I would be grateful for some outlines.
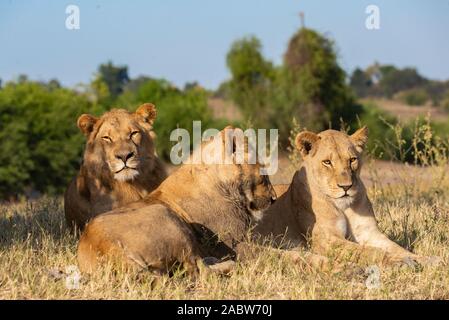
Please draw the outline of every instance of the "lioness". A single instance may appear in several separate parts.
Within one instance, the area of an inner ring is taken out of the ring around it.
[[[294,176],[289,188],[267,211],[255,230],[257,234],[265,237],[269,236],[282,241],[292,247],[306,243],[306,239],[310,240],[314,253],[325,254],[331,249],[341,249],[343,254],[351,252],[363,260],[391,263],[403,263],[426,262],[427,258],[418,256],[404,249],[394,242],[390,240],[378,229],[372,206],[360,177],[362,162],[361,155],[368,138],[368,131],[366,127],[360,129],[350,136],[342,132],[331,130],[327,130],[317,134],[306,131],[299,133],[296,138],[296,146],[300,151],[304,161]],[[282,192],[283,186],[279,186],[278,190]]]
[[[89,223],[81,237],[78,249],[78,259],[80,270],[84,272],[90,272],[96,269],[99,264],[99,258],[103,257],[113,261],[118,260],[129,266],[147,269],[157,272],[166,272],[175,264],[181,263],[189,272],[197,272],[198,265],[207,255],[219,258],[235,255],[239,244],[246,236],[252,222],[260,218],[260,213],[270,205],[275,198],[268,176],[261,175],[259,164],[236,163],[237,150],[232,128],[227,127],[191,155],[190,160],[171,175],[150,195],[139,201],[98,216]],[[222,163],[194,164],[193,159],[203,159],[218,152]],[[226,148],[228,141],[234,141],[230,147]],[[248,159],[247,148],[243,158]]]
[[[122,109],[114,109],[104,114],[99,118],[86,114],[81,115],[77,121],[77,125],[86,137],[87,141],[82,165],[78,174],[70,183],[64,195],[64,202],[65,216],[69,226],[83,228],[87,221],[99,214],[140,199],[156,188],[166,177],[166,172],[162,163],[156,155],[152,135],[152,125],[156,117],[156,109],[154,105],[147,103],[140,106],[134,114]]]

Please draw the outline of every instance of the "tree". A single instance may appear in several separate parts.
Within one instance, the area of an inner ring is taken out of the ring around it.
[[[371,79],[364,71],[359,68],[356,68],[353,72],[350,78],[350,85],[353,90],[358,97],[363,97],[367,96],[373,84],[372,80]]]
[[[85,96],[63,88],[52,88],[47,84],[25,81],[18,83],[7,83],[0,92],[0,150],[0,198],[7,198],[16,197],[28,188],[43,192],[54,193],[61,192],[66,186],[69,180],[75,173],[80,162],[84,140],[76,125],[76,120],[81,113],[94,113],[98,114],[103,111],[100,106],[91,103]]]
[[[128,70],[127,66],[114,66],[110,60],[107,64],[101,64],[98,69],[98,77],[107,85],[111,98],[114,99],[118,97],[123,91],[124,87],[129,81]]]
[[[429,81],[423,77],[418,73],[416,69],[412,68],[407,68],[401,69],[391,68],[387,71],[382,69],[382,77],[379,83],[379,85],[384,95],[390,98],[396,93],[400,91],[405,90],[411,89],[425,84]]]
[[[124,90],[124,92],[127,92],[136,93],[141,85],[151,80],[152,80],[152,78],[147,76],[139,76],[139,77],[128,80],[130,81],[125,85]]]
[[[243,115],[247,118],[251,119],[254,124],[261,126],[266,126],[271,114],[269,106],[269,95],[270,87],[274,78],[274,69],[270,61],[265,60],[261,52],[262,47],[260,41],[255,37],[247,37],[238,40],[233,43],[230,50],[227,54],[226,60],[228,68],[231,72],[232,78],[229,84],[229,88],[231,96],[235,103],[241,108]]]
[[[278,128],[280,132],[281,143],[288,142],[289,133],[292,128],[292,118],[299,119],[301,126],[317,130],[322,129],[330,124],[337,129],[341,125],[341,120],[351,123],[355,121],[357,114],[362,112],[362,108],[357,104],[350,88],[346,83],[346,74],[338,64],[333,42],[324,36],[310,29],[301,28],[291,39],[284,57],[283,66],[275,67],[261,55],[261,42],[256,37],[248,37],[235,41],[227,55],[227,64],[232,76],[231,80],[221,86],[221,94],[229,92],[233,100],[241,109],[243,114],[256,127]]]
[[[317,127],[324,127],[331,123],[333,127],[339,127],[341,120],[350,123],[354,121],[356,114],[361,112],[361,108],[357,105],[350,89],[346,83],[346,74],[338,64],[333,41],[311,29],[301,28],[291,39],[284,57],[284,65],[283,80],[290,92],[291,104],[294,114],[307,115],[307,122]]]

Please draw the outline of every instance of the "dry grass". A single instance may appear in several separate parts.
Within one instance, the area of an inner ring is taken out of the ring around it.
[[[449,258],[449,193],[445,187],[437,189],[430,185],[415,193],[404,192],[402,187],[393,188],[383,187],[380,182],[370,191],[381,228],[394,240],[419,254],[441,256],[444,262],[437,267],[413,268],[385,268],[381,270],[380,287],[369,290],[365,284],[368,275],[363,268],[349,268],[345,271],[338,273],[315,269],[303,264],[294,264],[280,256],[268,251],[252,261],[239,264],[231,276],[204,275],[197,279],[186,278],[180,270],[172,278],[165,277],[156,282],[150,274],[131,275],[122,272],[114,273],[107,269],[91,278],[81,277],[79,289],[67,289],[65,271],[68,266],[76,265],[76,253],[77,238],[68,232],[64,223],[61,199],[45,198],[21,204],[0,206],[0,299],[449,299],[449,269],[447,265]],[[409,169],[403,167],[404,172]]]
[[[90,277],[82,276],[76,289],[66,282],[74,277],[71,269],[76,263],[77,237],[69,232],[65,226],[61,199],[44,197],[36,201],[10,205],[0,205],[0,299],[449,299],[449,210],[448,145],[433,137],[430,126],[424,124],[415,134],[414,142],[415,166],[368,160],[362,172],[362,177],[369,187],[369,191],[380,227],[392,240],[421,255],[442,257],[442,263],[433,267],[385,267],[380,270],[380,280],[374,288],[366,284],[371,277],[365,266],[354,266],[348,262],[347,267],[339,272],[317,269],[301,263],[294,263],[269,250],[260,254],[256,260],[238,263],[236,268],[230,276],[220,276],[213,274],[203,274],[195,279],[185,276],[181,269],[171,277],[155,279],[150,273],[133,274],[112,271],[109,267]],[[281,172],[271,178],[274,183],[289,183],[294,170],[286,156],[280,159]],[[394,127],[398,137],[398,149],[402,146],[401,129]]]
[[[368,99],[361,99],[361,102],[373,102],[381,109],[397,117],[399,121],[406,122],[415,120],[418,116],[424,117],[429,114],[432,116],[433,121],[440,122],[444,122],[448,120],[449,114],[441,108],[429,105],[415,106],[410,106],[403,103],[399,101],[388,99],[379,98],[379,99],[370,98]]]

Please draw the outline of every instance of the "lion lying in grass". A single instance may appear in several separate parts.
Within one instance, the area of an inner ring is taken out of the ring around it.
[[[280,239],[290,247],[306,244],[310,239],[314,253],[328,254],[333,250],[346,255],[354,255],[359,259],[372,262],[399,263],[411,264],[436,261],[436,258],[421,257],[408,251],[389,239],[378,229],[372,206],[360,177],[362,162],[361,155],[368,138],[367,128],[362,128],[350,136],[342,132],[331,130],[327,130],[317,134],[307,131],[299,133],[296,138],[296,146],[300,151],[304,161],[294,176],[287,192],[282,184],[275,189],[279,193],[285,192],[267,211],[255,230],[257,235],[274,239],[279,243]]]
[[[64,196],[64,206],[66,219],[69,226],[83,228],[88,221],[99,214],[140,199],[156,188],[166,178],[166,172],[162,163],[155,154],[155,150],[152,135],[152,125],[156,117],[156,109],[154,105],[147,103],[140,106],[134,114],[122,109],[114,109],[104,114],[99,119],[85,113],[79,117],[77,124],[87,139],[83,163],[78,174],[71,182]]]
[[[182,264],[189,273],[196,273],[204,257],[211,256],[219,258],[236,255],[239,243],[244,240],[252,223],[260,217],[260,213],[271,204],[274,196],[269,178],[260,174],[260,166],[256,164],[235,164],[236,146],[232,143],[232,151],[227,152],[225,141],[233,141],[232,130],[228,127],[217,135],[211,141],[202,144],[200,160],[211,151],[221,150],[220,154],[227,164],[186,164],[182,166],[170,176],[150,195],[139,201],[96,217],[87,226],[81,237],[78,249],[78,259],[80,270],[84,272],[92,272],[105,260],[117,261],[138,269],[148,269],[158,273],[169,271],[174,265]],[[249,155],[246,149],[245,158]]]

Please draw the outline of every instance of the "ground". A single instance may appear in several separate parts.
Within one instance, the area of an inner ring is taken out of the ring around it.
[[[377,99],[370,98],[368,99],[361,99],[360,103],[372,102],[378,107],[382,110],[387,112],[398,118],[399,121],[405,122],[410,121],[414,121],[418,117],[424,117],[428,115],[432,118],[432,121],[437,122],[445,122],[449,119],[449,115],[447,111],[440,107],[433,106],[430,104],[415,106],[410,106],[398,101],[390,99],[379,98]]]
[[[67,230],[64,222],[61,198],[43,197],[35,201],[0,205],[0,299],[449,299],[449,193],[444,175],[448,168],[420,168],[382,162],[368,162],[363,172],[363,178],[370,187],[370,193],[381,228],[395,241],[419,254],[442,257],[442,263],[435,267],[392,267],[379,269],[375,266],[350,266],[338,272],[316,269],[301,263],[293,263],[268,251],[254,260],[238,264],[236,269],[230,276],[204,275],[194,279],[184,276],[180,270],[172,278],[164,277],[155,281],[152,275],[146,273],[135,275],[105,270],[90,277],[83,275],[76,280],[76,254],[77,238]],[[287,183],[295,169],[283,158],[280,172],[271,179]]]

